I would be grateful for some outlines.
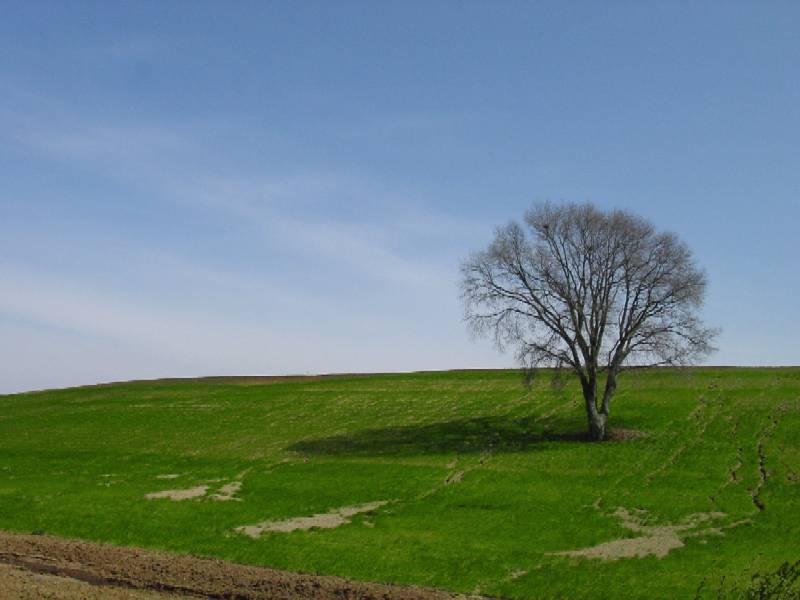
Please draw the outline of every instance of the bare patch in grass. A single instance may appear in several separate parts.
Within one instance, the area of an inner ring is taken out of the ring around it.
[[[647,437],[647,433],[639,430],[626,428],[613,428],[607,436],[607,441],[617,442],[621,442],[641,439]]]
[[[319,513],[309,517],[301,517],[279,521],[267,521],[253,525],[237,527],[234,531],[255,539],[259,538],[264,532],[277,532],[286,533],[298,530],[307,530],[315,528],[328,529],[335,528],[350,523],[352,517],[358,514],[370,512],[385,505],[389,501],[378,501],[364,504],[338,508],[325,513]]]
[[[459,483],[463,480],[465,473],[464,471],[460,471],[448,476],[444,481],[444,485],[449,485]]]
[[[175,479],[181,476],[179,475],[181,474],[161,474],[156,476],[156,479],[167,480]]]
[[[218,492],[212,495],[211,498],[217,501],[240,501],[240,499],[234,496],[240,491],[242,485],[242,481],[235,481],[221,487]]]
[[[208,490],[208,485],[201,485],[192,488],[180,490],[167,490],[146,494],[144,498],[151,499],[168,499],[176,501],[198,498],[204,496]]]
[[[620,506],[614,514],[625,528],[644,535],[634,538],[615,540],[591,547],[576,550],[552,553],[556,555],[597,559],[606,561],[649,556],[664,557],[673,550],[683,547],[685,538],[690,537],[712,535],[723,535],[723,529],[734,527],[743,522],[737,522],[722,528],[717,527],[701,529],[702,525],[709,521],[726,517],[725,513],[717,512],[701,513],[690,515],[677,524],[655,525],[644,525],[644,511],[632,513]]]

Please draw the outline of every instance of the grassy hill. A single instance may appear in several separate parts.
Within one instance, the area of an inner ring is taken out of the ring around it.
[[[284,379],[230,378],[143,382],[0,396],[0,529],[51,534],[219,557],[247,563],[368,580],[429,586],[514,598],[575,597],[587,598],[692,597],[705,577],[712,590],[722,576],[743,580],[800,556],[800,369],[709,369],[632,371],[623,376],[611,419],[620,440],[591,445],[578,437],[586,426],[576,384],[554,389],[545,374],[527,391],[515,371],[480,371]]]

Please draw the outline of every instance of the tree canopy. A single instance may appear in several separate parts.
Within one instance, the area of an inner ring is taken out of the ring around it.
[[[572,369],[581,381],[592,438],[603,439],[619,372],[631,365],[683,365],[698,361],[713,350],[711,343],[717,331],[704,325],[699,315],[707,286],[706,275],[696,264],[689,247],[672,233],[660,232],[647,220],[622,210],[603,211],[591,204],[545,204],[536,206],[524,215],[524,225],[514,222],[497,229],[494,239],[487,249],[473,254],[462,264],[462,294],[468,324],[476,334],[490,334],[500,348],[513,347],[519,360],[526,366],[564,366]],[[606,375],[602,396],[598,395],[598,375]]]

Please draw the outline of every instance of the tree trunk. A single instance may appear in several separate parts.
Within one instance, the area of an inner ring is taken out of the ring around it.
[[[603,441],[605,437],[606,431],[607,416],[594,410],[594,413],[588,415],[589,427],[589,435],[591,440],[596,442]]]
[[[602,441],[605,437],[605,432],[607,420],[607,414],[598,410],[596,403],[596,395],[597,389],[596,380],[591,379],[582,381],[587,416],[589,436],[592,441]]]
[[[608,374],[601,408],[601,413],[608,417],[610,414],[610,402],[617,388],[617,374],[615,370],[610,370]]]
[[[605,438],[606,432],[606,428],[610,414],[610,402],[616,390],[617,385],[616,376],[616,370],[610,370],[608,373],[601,406],[599,413],[594,402],[592,402],[593,412],[589,414],[589,430],[590,436],[593,441],[601,441]]]

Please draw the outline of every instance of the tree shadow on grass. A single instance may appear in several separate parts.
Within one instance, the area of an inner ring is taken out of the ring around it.
[[[407,456],[431,454],[498,452],[523,452],[532,451],[546,442],[583,442],[589,439],[575,419],[565,420],[550,419],[545,423],[537,422],[535,417],[512,418],[508,416],[459,419],[429,424],[400,426],[360,430],[353,433],[299,441],[285,449],[307,455],[356,456]]]

